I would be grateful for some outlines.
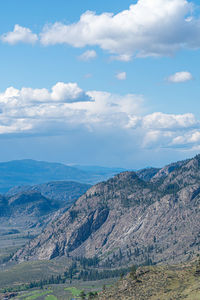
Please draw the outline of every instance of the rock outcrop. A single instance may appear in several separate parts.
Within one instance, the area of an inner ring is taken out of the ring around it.
[[[90,257],[99,256],[102,265],[116,266],[133,263],[137,264],[165,262],[175,262],[187,259],[200,249],[200,156],[196,156],[194,159],[188,160],[171,165],[160,170],[148,181],[141,180],[135,172],[124,172],[105,182],[100,183],[94,186],[81,196],[73,206],[57,220],[50,223],[43,233],[16,253],[13,259],[19,261],[38,259],[51,259],[59,256]]]

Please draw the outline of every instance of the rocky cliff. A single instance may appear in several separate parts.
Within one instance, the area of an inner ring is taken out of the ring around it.
[[[105,182],[99,183],[90,189],[65,213],[58,220],[51,222],[43,233],[16,253],[13,259],[17,261],[40,259],[50,259],[60,256],[79,256],[92,257],[96,255],[100,258],[102,265],[117,266],[132,263],[140,264],[144,263],[173,262],[187,259],[200,249],[200,155],[192,159],[170,165],[160,170],[148,181],[141,180],[135,172],[124,172]]]

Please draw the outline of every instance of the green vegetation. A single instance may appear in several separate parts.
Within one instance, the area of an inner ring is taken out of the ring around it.
[[[70,291],[70,292],[73,296],[78,297],[81,293],[82,291],[79,289],[75,287],[68,287],[70,288],[65,288],[66,291]]]
[[[56,297],[53,295],[49,295],[45,297],[45,300],[58,300],[57,297]]]
[[[163,190],[163,195],[171,194],[175,194],[180,190],[180,186],[178,184],[174,183],[172,184],[170,184],[166,186],[164,192]]]
[[[95,299],[98,291],[100,299],[104,300],[111,299],[113,300],[122,299],[126,297],[135,296],[135,299],[140,300],[165,300],[169,299],[174,300],[182,299],[191,300],[196,300],[200,299],[199,273],[200,265],[200,260],[198,259],[194,261],[180,265],[168,266],[155,266],[141,267],[137,268],[133,265],[130,269],[130,274],[121,277],[119,281],[113,286],[114,280],[106,279],[99,281],[93,281],[89,282],[80,280],[67,280],[66,283],[52,284],[37,289],[33,288],[28,292],[26,291],[18,291],[17,298],[23,300],[50,300],[69,299],[73,298],[78,299]]]
[[[76,219],[78,215],[78,211],[74,210],[71,210],[70,213],[71,222],[73,223],[75,219]]]
[[[136,271],[137,269],[135,265],[134,264],[131,268],[130,273],[130,275],[133,280],[137,278]]]
[[[49,294],[53,292],[52,290],[47,290],[49,291],[41,291],[43,292],[39,291],[35,291],[32,293],[33,294],[25,298],[25,300],[34,300],[42,296]]]
[[[91,258],[79,257],[81,258],[75,258],[75,259],[68,269],[64,272],[64,276],[60,279],[64,278],[65,280],[70,279],[76,279],[86,281],[93,281],[100,280],[108,278],[113,278],[120,277],[122,273],[123,274],[126,275],[130,270],[130,268],[110,269],[109,269],[109,264],[107,264],[107,268],[108,269],[100,269],[98,267],[99,263],[99,259],[97,257]]]
[[[90,281],[95,280],[93,281],[109,278],[113,278],[120,277],[122,273],[123,274],[127,274],[129,270],[129,268],[124,268],[124,269],[106,270],[99,271],[96,269],[87,270],[83,270],[79,273],[78,277],[79,281],[80,279],[86,281]]]
[[[3,270],[0,270],[0,289],[9,291],[17,287],[22,286],[30,285],[30,283],[39,282],[42,280],[52,279],[52,275],[55,279],[61,274],[63,274],[67,267],[69,267],[70,262],[67,258],[63,258],[58,260],[45,261],[41,261],[25,262],[17,265],[11,266],[7,269]]]
[[[106,286],[106,288],[113,285],[114,281],[112,280],[105,280],[107,281],[103,281],[89,282],[90,283],[79,281],[74,281],[70,285],[70,282],[63,284],[51,285],[47,286],[42,289],[33,289],[29,291],[22,291],[17,293],[15,297],[18,299],[23,300],[57,300],[62,299],[71,300],[72,298],[77,299],[93,299],[96,297],[97,293],[103,290],[103,286],[107,285]],[[85,297],[81,298],[81,295],[83,296]],[[1,293],[0,295],[0,300],[1,298]]]

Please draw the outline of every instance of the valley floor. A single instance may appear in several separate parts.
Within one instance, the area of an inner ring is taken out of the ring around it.
[[[115,278],[96,281],[67,280],[65,284],[52,284],[43,286],[40,288],[35,288],[17,292],[12,299],[31,300],[60,300],[64,299],[68,300],[75,299],[123,300],[177,300],[181,299],[190,300],[200,300],[200,261],[194,260],[187,263],[170,266],[171,265],[163,266],[159,265],[155,266],[143,267],[138,268],[136,272],[133,272],[120,279]],[[13,288],[21,283],[29,281],[32,279],[36,280],[48,274],[55,274],[62,271],[63,266],[67,267],[67,261],[61,260],[53,260],[49,262],[30,262],[17,265],[0,272],[0,286],[2,291],[5,286]],[[94,293],[98,291],[98,296],[94,298],[89,298],[89,293]],[[79,297],[82,291],[86,294],[85,298]],[[4,299],[5,294],[1,293],[0,299]]]
[[[12,294],[15,296],[10,299],[13,299],[18,300],[16,299],[25,300],[62,300],[81,299],[80,295],[83,290],[87,298],[87,296],[91,292],[93,293],[102,291],[102,289],[107,288],[114,284],[114,280],[112,279],[109,279],[105,280],[96,281],[88,282],[74,281],[71,283],[62,284],[48,285],[41,289],[33,289],[16,293],[7,293],[8,296]],[[0,300],[4,299],[5,295],[6,294],[0,294]]]

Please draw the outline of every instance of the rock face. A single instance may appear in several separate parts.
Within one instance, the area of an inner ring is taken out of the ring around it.
[[[94,186],[81,196],[73,206],[57,220],[50,223],[43,233],[16,253],[13,259],[18,261],[38,259],[50,259],[60,256],[76,256],[94,257],[96,254],[104,265],[117,266],[129,263],[141,264],[145,263],[171,262],[184,260],[199,250],[200,242],[200,155],[193,159],[176,163],[160,170],[148,181],[141,180],[135,172],[124,172],[105,182],[100,183]]]

